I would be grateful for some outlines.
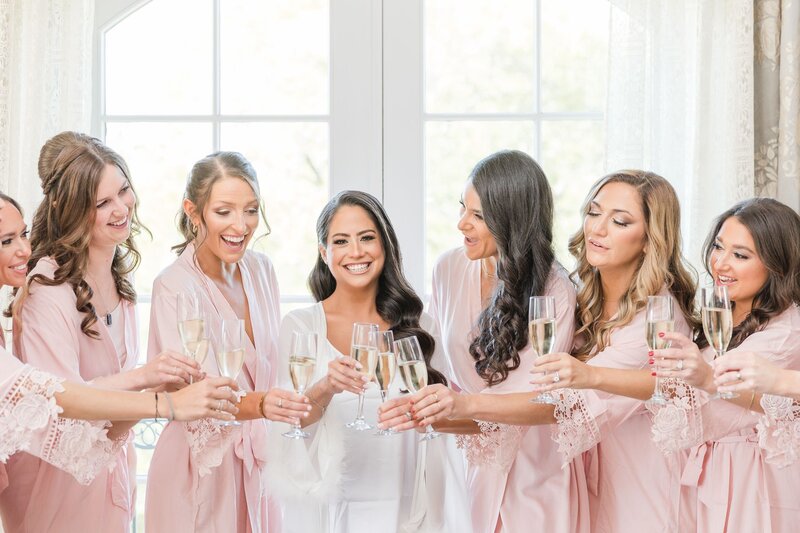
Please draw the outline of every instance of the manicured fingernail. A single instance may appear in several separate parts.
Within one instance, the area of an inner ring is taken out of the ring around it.
[[[307,412],[302,414],[304,415],[303,416],[304,418],[309,416],[309,413]]]
[[[651,372],[651,376],[656,376],[656,372]]]
[[[654,352],[653,351],[649,351],[648,354],[651,358],[652,357],[654,356]]]
[[[658,336],[660,337],[664,337],[665,333],[664,335],[664,332],[659,332]]]
[[[650,365],[654,364],[654,359],[649,359],[649,364],[652,364]]]

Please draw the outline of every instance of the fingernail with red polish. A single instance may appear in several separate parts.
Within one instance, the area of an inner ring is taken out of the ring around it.
[[[648,354],[651,358],[652,357],[654,356],[654,352],[653,351],[649,351]]]
[[[649,359],[649,364],[652,364],[650,365],[654,364],[654,359]]]
[[[656,372],[651,372],[651,376],[656,376]]]
[[[664,332],[659,332],[658,336],[660,337],[664,337]]]

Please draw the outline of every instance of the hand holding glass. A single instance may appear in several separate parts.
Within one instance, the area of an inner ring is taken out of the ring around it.
[[[428,375],[426,365],[422,351],[416,336],[409,336],[394,342],[394,348],[401,374],[407,389],[412,393],[415,393],[428,385]],[[420,439],[420,441],[430,440],[440,436],[441,434],[433,430],[432,425],[427,425],[425,436]]]
[[[202,365],[205,359],[208,347],[208,342],[205,336],[205,325],[202,311],[197,294],[193,290],[177,293],[177,301],[178,327],[185,354],[193,359]]]
[[[529,340],[538,357],[551,353],[556,339],[556,329],[555,298],[551,296],[534,296],[529,299]],[[555,397],[548,391],[540,394],[531,401],[535,403],[549,404],[553,405],[558,403]]]
[[[290,352],[289,365],[289,369],[290,375],[294,389],[297,394],[303,394],[308,386],[312,378],[314,373],[318,349],[318,335],[315,333],[299,332],[293,332]],[[298,419],[291,431],[282,434],[285,437],[295,439],[303,439],[308,438],[310,434],[302,430]]]
[[[354,323],[353,327],[351,347],[351,357],[362,366],[359,371],[368,378],[368,382],[374,378],[374,374],[377,362],[377,333],[379,328],[377,324]],[[359,394],[357,418],[352,422],[345,425],[347,427],[359,431],[374,429],[371,425],[366,422],[363,415],[364,397],[363,387]]]
[[[225,377],[235,380],[240,372],[244,361],[244,322],[240,319],[224,319],[222,321],[220,346],[215,351],[216,358],[220,374]],[[239,422],[234,421],[232,422],[220,422],[219,425],[240,425]]]
[[[715,285],[708,288],[703,288],[701,292],[702,304],[701,311],[704,334],[709,344],[715,351],[715,358],[724,356],[732,335],[733,325],[731,305],[726,286]],[[731,399],[739,396],[734,392],[717,393],[711,398]]]
[[[394,340],[392,331],[380,331],[376,333],[378,354],[375,375],[375,379],[380,390],[381,398],[382,403],[386,401],[388,392],[395,375],[397,363],[397,359],[394,352]],[[387,436],[397,434],[394,429],[390,428],[385,430],[381,429],[375,434],[379,436]]]
[[[649,296],[646,309],[646,341],[650,351],[668,348],[670,346],[670,342],[663,339],[659,334],[674,331],[673,301],[671,296],[661,295]],[[666,399],[661,389],[660,379],[656,377],[655,389],[653,394],[648,401],[658,405],[662,405],[666,403]]]

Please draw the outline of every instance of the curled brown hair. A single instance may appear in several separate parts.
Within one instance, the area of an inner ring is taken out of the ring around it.
[[[124,159],[99,140],[81,133],[67,131],[59,134],[47,141],[41,149],[38,165],[39,176],[44,196],[33,217],[30,238],[32,253],[27,265],[32,269],[44,257],[51,257],[57,264],[53,280],[39,273],[30,277],[26,287],[27,292],[35,282],[46,286],[55,286],[65,283],[69,284],[76,296],[76,309],[85,315],[81,322],[82,333],[96,339],[100,335],[92,327],[97,320],[97,313],[91,301],[93,291],[83,277],[88,264],[89,245],[96,212],[97,191],[101,176],[107,165],[116,166],[130,184],[130,173]],[[117,246],[111,267],[116,289],[122,299],[132,302],[136,300],[135,289],[127,276],[139,265],[140,256],[133,239],[144,229],[137,216],[138,199],[129,215],[131,231],[126,241]]]
[[[645,221],[645,230],[647,242],[647,253],[642,254],[641,261],[628,289],[620,299],[616,316],[609,320],[601,320],[603,309],[603,295],[600,273],[586,260],[586,245],[583,228],[573,235],[569,243],[569,252],[578,260],[574,275],[582,282],[577,297],[576,322],[576,336],[582,341],[576,348],[576,353],[580,359],[588,359],[591,354],[602,350],[608,345],[612,330],[630,323],[636,314],[645,307],[648,296],[657,294],[665,287],[676,300],[687,322],[694,331],[699,325],[695,311],[696,274],[681,254],[680,207],[676,193],[668,181],[655,173],[639,170],[622,170],[603,177],[593,185],[582,207],[583,217],[588,214],[591,202],[605,185],[612,183],[624,183],[630,185],[638,192]]]

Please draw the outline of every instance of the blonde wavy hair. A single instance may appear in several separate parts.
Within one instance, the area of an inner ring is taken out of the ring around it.
[[[678,303],[680,310],[691,327],[695,330],[699,324],[695,311],[694,300],[697,282],[696,272],[685,260],[681,252],[680,207],[675,191],[668,181],[655,173],[639,170],[621,170],[603,177],[593,185],[582,207],[584,218],[589,210],[591,202],[605,185],[612,183],[626,183],[638,191],[645,220],[646,252],[642,254],[639,265],[628,289],[620,298],[617,315],[608,320],[600,319],[603,312],[603,294],[600,273],[586,260],[586,245],[583,227],[571,237],[568,250],[577,259],[577,266],[572,276],[580,281],[576,312],[576,335],[580,340],[575,352],[580,360],[586,360],[609,345],[611,331],[631,322],[635,315],[646,306],[647,296],[659,294],[665,286]]]

